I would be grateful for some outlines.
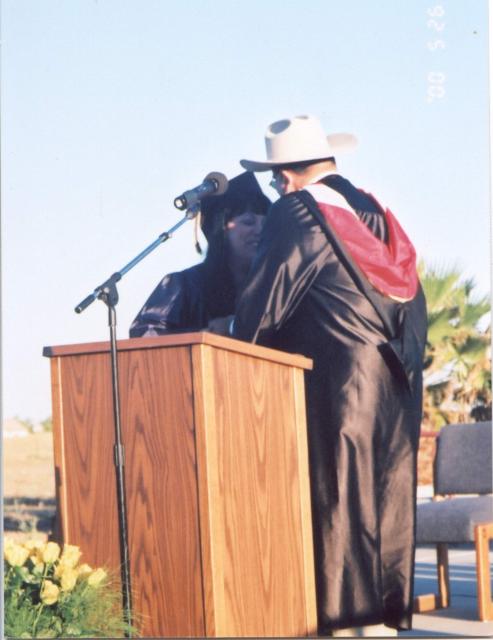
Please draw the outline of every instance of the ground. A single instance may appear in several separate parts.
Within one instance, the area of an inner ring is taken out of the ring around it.
[[[45,498],[54,497],[55,493],[55,488],[53,464],[53,441],[51,432],[39,432],[20,437],[5,438],[3,442],[4,456],[4,496],[9,497],[21,497],[25,496]]]
[[[51,432],[39,432],[20,437],[3,438],[3,467],[4,507],[4,533],[17,539],[23,539],[33,537],[46,539],[52,528],[55,509],[55,489],[53,455],[53,441]]]

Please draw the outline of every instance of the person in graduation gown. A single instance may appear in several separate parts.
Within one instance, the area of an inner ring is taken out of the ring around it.
[[[200,225],[209,245],[205,261],[182,271],[168,274],[160,282],[147,300],[130,327],[130,337],[154,336],[170,333],[205,329],[211,319],[233,313],[237,296],[243,285],[257,247],[265,216],[271,203],[263,193],[253,173],[245,172],[229,181],[228,190],[222,195],[205,197],[201,203]]]
[[[273,185],[281,195],[269,212],[249,278],[238,304],[233,323],[225,322],[232,337],[312,357],[314,370],[305,374],[319,635],[368,634],[367,626],[379,625],[377,635],[396,635],[396,629],[410,629],[412,624],[415,533],[416,464],[422,405],[422,364],[426,335],[426,305],[417,275],[414,248],[392,213],[369,194],[359,190],[337,172],[334,155],[356,140],[347,133],[326,137],[319,120],[312,116],[301,116],[272,123],[266,134],[267,162],[242,160],[242,167],[254,171],[273,170]]]

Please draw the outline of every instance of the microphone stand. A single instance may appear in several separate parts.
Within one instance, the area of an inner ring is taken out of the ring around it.
[[[102,300],[108,308],[108,321],[110,336],[111,375],[115,441],[114,442],[114,462],[116,469],[117,495],[119,526],[123,612],[125,623],[132,625],[132,603],[128,535],[126,500],[124,476],[125,455],[121,427],[116,328],[116,308],[119,298],[116,284],[121,280],[123,276],[160,245],[172,237],[173,233],[186,222],[196,217],[200,209],[200,205],[196,204],[188,209],[182,219],[167,231],[164,232],[153,242],[121,269],[113,274],[75,307],[75,312],[79,314],[97,299]],[[126,631],[126,637],[131,637],[130,631]]]

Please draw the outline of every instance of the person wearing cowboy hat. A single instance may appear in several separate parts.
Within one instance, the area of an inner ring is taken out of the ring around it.
[[[130,329],[130,337],[152,336],[185,331],[203,330],[211,319],[233,313],[237,296],[244,282],[257,247],[263,223],[271,202],[262,192],[253,173],[245,172],[229,181],[227,191],[222,195],[203,198],[201,203],[200,226],[208,242],[207,254],[203,262],[182,271],[166,275],[156,287],[132,323]]]
[[[242,167],[250,171],[273,171],[272,184],[282,196],[270,208],[251,271],[228,332],[234,337],[304,355],[313,359],[313,371],[306,373],[306,391],[319,635],[397,635],[396,630],[412,628],[416,465],[422,402],[422,365],[426,335],[426,304],[416,271],[416,251],[395,217],[370,194],[358,189],[337,172],[335,156],[355,146],[355,137],[347,134],[326,135],[319,120],[311,115],[278,120],[269,126],[265,137],[267,161],[241,160]]]

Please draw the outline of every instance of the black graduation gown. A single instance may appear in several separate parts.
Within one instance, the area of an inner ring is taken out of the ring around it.
[[[228,315],[234,312],[235,297],[229,289],[223,288],[222,305],[221,314],[211,308],[211,303],[207,293],[207,278],[210,277],[204,262],[181,271],[169,274],[164,277],[152,293],[132,323],[129,331],[130,337],[152,336],[187,331],[196,331],[206,328],[210,320],[219,315]]]
[[[386,324],[355,282],[312,213],[294,193],[280,198],[270,210],[250,277],[236,310],[234,337],[309,356],[314,362],[313,371],[306,373],[306,393],[319,634],[338,628],[383,623],[402,629],[410,628],[412,619],[415,524],[416,462],[421,414],[421,365],[426,333],[426,308],[421,288],[414,301],[401,305],[377,293],[387,319]],[[379,238],[385,238],[385,221],[373,202],[338,175],[325,182],[344,195],[364,222]]]

